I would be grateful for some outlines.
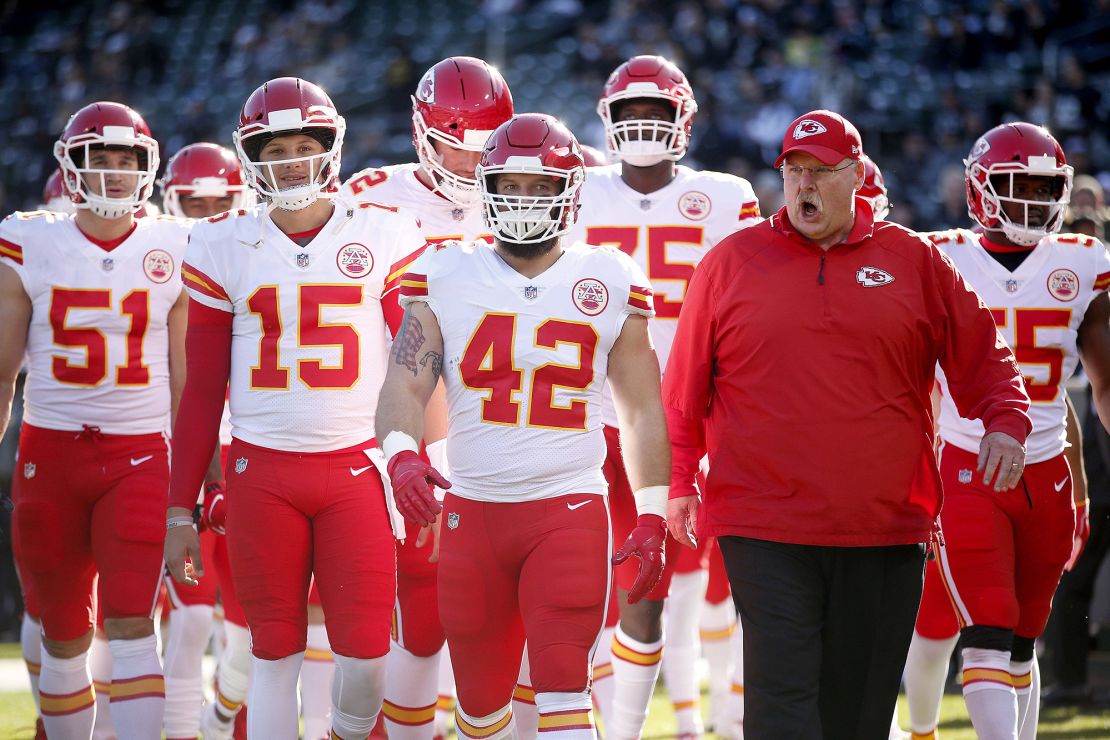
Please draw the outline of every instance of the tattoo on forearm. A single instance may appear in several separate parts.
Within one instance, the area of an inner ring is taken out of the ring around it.
[[[428,351],[420,361],[420,365],[431,370],[434,378],[438,379],[441,373],[442,367],[442,354],[436,352]]]
[[[410,370],[414,376],[418,374],[417,354],[424,344],[425,340],[421,322],[408,310],[405,314],[392,348],[391,355],[395,364],[402,366]]]

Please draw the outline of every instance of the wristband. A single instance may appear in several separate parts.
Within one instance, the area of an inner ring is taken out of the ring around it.
[[[192,517],[177,516],[179,517],[175,517],[169,518],[166,523],[167,530],[182,526],[192,526],[194,522]]]
[[[382,442],[381,446],[382,452],[386,460],[391,460],[397,453],[407,450],[419,454],[419,448],[416,441],[406,433],[392,429]]]
[[[658,486],[649,486],[638,489],[633,493],[636,504],[637,515],[655,515],[666,519],[666,511],[669,492],[669,486],[660,485]]]

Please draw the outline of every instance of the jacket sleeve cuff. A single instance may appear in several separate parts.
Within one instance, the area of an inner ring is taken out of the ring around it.
[[[1024,445],[1031,430],[1031,421],[1027,415],[1019,411],[1010,411],[999,415],[991,420],[985,429],[985,433],[1002,432],[1012,437]]]
[[[685,417],[676,408],[668,406],[666,410],[668,429],[671,443],[672,459],[671,481],[669,498],[674,499],[698,494],[695,488],[695,477],[699,469],[700,460],[704,453],[704,429],[702,420],[692,420]]]

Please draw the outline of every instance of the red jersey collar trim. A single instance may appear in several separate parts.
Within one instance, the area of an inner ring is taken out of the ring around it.
[[[327,222],[319,226],[302,232],[290,233],[285,235],[291,240],[296,241],[303,239],[313,240],[327,224]]]
[[[874,220],[871,208],[867,201],[857,196],[855,200],[856,215],[852,230],[841,244],[856,244],[874,235]],[[789,219],[785,205],[771,218],[771,225],[773,229],[791,240],[799,243],[813,245],[814,243],[795,229]]]
[[[1036,244],[1029,246],[1007,245],[1000,244],[989,239],[985,233],[980,233],[979,238],[980,244],[986,251],[996,253],[1007,253],[1030,252],[1037,246]]]
[[[84,232],[74,220],[74,224],[86,239],[101,249],[107,252],[111,252],[122,243],[134,232],[138,225],[137,221],[133,221],[131,227],[126,233],[117,238],[109,240],[104,240],[98,239]]]

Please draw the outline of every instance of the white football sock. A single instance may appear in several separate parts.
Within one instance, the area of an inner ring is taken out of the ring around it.
[[[110,705],[110,692],[112,677],[112,657],[108,640],[99,632],[95,632],[89,653],[89,666],[96,698],[97,707],[92,740],[113,740],[116,736]]]
[[[664,640],[645,643],[630,638],[618,624],[612,642],[612,658],[614,686],[612,717],[606,719],[606,736],[608,740],[637,740],[641,735],[651,697],[659,674]]]
[[[304,722],[304,737],[308,740],[317,740],[327,736],[331,726],[332,688],[335,666],[325,624],[308,624],[307,639],[304,661],[301,667],[300,693],[302,714]]]
[[[39,714],[39,678],[41,670],[41,658],[42,644],[40,623],[24,613],[21,624],[20,637],[22,655],[28,672],[32,693],[36,707],[36,713]]]
[[[224,624],[225,638],[225,647],[221,653],[217,669],[217,678],[216,707],[222,718],[233,719],[240,711],[247,697],[249,686],[249,676],[252,664],[252,657],[250,651],[250,637],[248,629],[226,620]]]
[[[248,737],[270,740],[298,740],[300,733],[297,696],[297,683],[304,654],[300,652],[277,660],[267,660],[251,655],[251,665],[249,699],[250,710],[247,715]]]
[[[1010,664],[1009,651],[975,648],[963,648],[963,693],[968,712],[979,740],[1014,740],[1017,736],[1018,711],[1016,694],[1012,685],[1009,672]]]
[[[729,706],[733,675],[734,651],[732,641],[738,625],[734,604],[730,598],[715,604],[706,601],[701,612],[699,634],[703,654],[707,663],[709,676],[710,722],[718,733],[739,719],[731,716]]]
[[[503,740],[514,737],[514,724],[511,703],[488,715],[481,717],[473,717],[465,713],[460,706],[456,708],[455,718],[457,735],[460,740]]]
[[[169,636],[166,643],[164,672],[166,694],[163,726],[167,740],[182,738],[195,739],[199,730],[200,709],[204,702],[202,667],[203,656],[210,638],[212,623],[212,607],[207,605],[189,605],[175,607],[169,614]]]
[[[159,737],[162,729],[165,699],[165,687],[162,666],[159,659],[157,638],[152,634],[143,638],[124,640],[109,640],[109,646],[112,657],[112,679],[110,691],[110,706],[113,720],[119,740],[146,740]]]
[[[948,638],[936,639],[924,637],[915,631],[912,637],[905,666],[904,676],[911,733],[927,736],[935,731],[939,721],[941,702],[952,652],[958,640],[958,634]]]
[[[435,733],[436,737],[446,737],[449,731],[454,728],[455,692],[455,684],[449,649],[445,645],[440,652],[438,686],[438,693],[436,705]]]
[[[1015,690],[1018,706],[1018,714],[1019,740],[1027,738],[1032,739],[1036,737],[1036,728],[1039,717],[1039,696],[1040,692],[1039,667],[1035,652],[1033,658],[1029,661],[1015,662],[1011,660],[1010,669],[1011,677]]]
[[[439,655],[445,651],[429,657],[416,656],[392,640],[386,660],[386,685],[382,713],[388,736],[392,740],[425,740],[435,735],[436,698],[439,673]]]
[[[334,655],[335,672],[332,690],[332,733],[347,740],[366,738],[373,729],[382,708],[385,682],[386,657],[363,659]]]
[[[588,692],[564,693],[547,692],[534,694],[539,716],[539,730],[546,740],[593,740],[596,736],[591,713],[592,701]]]
[[[517,684],[514,689],[512,706],[514,715],[515,735],[515,740],[534,740],[537,736],[539,725],[539,712],[536,701],[536,695],[531,683],[527,649],[523,653]]]
[[[72,658],[55,658],[43,649],[40,655],[41,670],[39,680],[40,704],[44,728],[49,738],[87,738],[91,736],[96,706],[88,664],[88,652]]]
[[[665,640],[667,648],[662,661],[662,671],[668,694],[674,708],[678,735],[700,735],[704,732],[699,703],[698,659],[700,651],[698,624],[708,580],[708,570],[699,570],[689,573],[675,574],[672,579],[671,590],[665,606]]]
[[[594,655],[592,669],[592,697],[596,715],[600,717],[602,723],[606,725],[607,732],[612,710],[614,685],[611,648],[615,627],[605,627],[602,631]]]

